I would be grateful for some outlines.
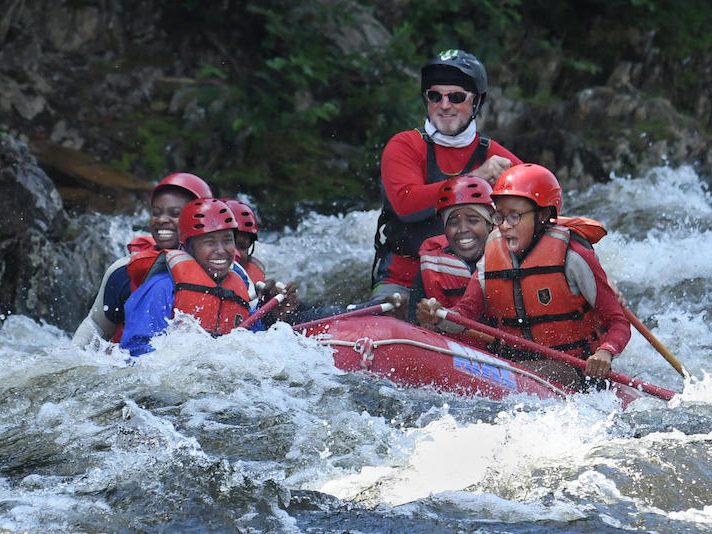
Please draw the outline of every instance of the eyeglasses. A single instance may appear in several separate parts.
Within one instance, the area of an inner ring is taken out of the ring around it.
[[[536,209],[532,209],[527,211],[521,212],[513,212],[505,216],[500,212],[495,212],[493,215],[493,223],[499,226],[503,224],[505,219],[509,225],[513,227],[519,224],[521,220],[522,215],[533,212],[537,211]]]
[[[435,90],[429,90],[425,92],[426,99],[431,103],[439,103],[445,95],[451,104],[459,104],[464,102],[467,98],[472,93],[463,91],[456,91],[448,93],[441,93]]]

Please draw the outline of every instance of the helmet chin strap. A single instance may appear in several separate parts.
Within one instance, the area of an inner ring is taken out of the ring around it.
[[[479,113],[484,102],[484,98],[483,94],[478,94],[476,95],[477,101],[476,105],[474,102],[474,97],[473,100],[473,108],[472,116],[473,120]]]
[[[544,210],[544,208],[537,208],[536,215],[537,217],[535,223],[534,236],[532,242],[536,243],[543,234],[544,234],[551,224],[550,222],[551,218],[551,208],[545,208],[549,212],[548,216],[546,220],[541,220],[541,215]]]
[[[464,132],[468,129],[475,119],[475,114],[473,110],[473,113],[470,118],[470,119],[467,124],[466,124],[458,131],[452,136],[454,137]]]

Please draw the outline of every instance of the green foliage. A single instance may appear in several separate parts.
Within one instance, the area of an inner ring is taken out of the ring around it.
[[[155,179],[165,175],[168,170],[166,160],[166,147],[179,144],[191,147],[195,146],[201,134],[195,131],[183,129],[179,118],[163,115],[153,114],[127,117],[126,122],[130,124],[138,124],[134,132],[130,144],[131,148],[125,151],[120,159],[112,162],[112,166],[121,170],[132,172],[140,171],[141,175]]]
[[[486,64],[492,83],[535,103],[567,97],[582,88],[603,83],[620,61],[642,61],[640,42],[647,32],[655,31],[653,45],[661,49],[660,60],[665,67],[686,61],[698,67],[712,51],[712,4],[703,0],[691,0],[682,6],[670,0],[583,0],[576,2],[501,0],[452,0],[445,2],[406,0],[246,0],[205,4],[196,0],[160,1],[166,27],[175,32],[176,43],[190,35],[189,44],[214,50],[215,55],[194,66],[195,83],[173,98],[173,115],[143,117],[134,133],[135,143],[117,164],[127,168],[140,165],[147,175],[160,174],[166,166],[166,146],[178,143],[188,155],[187,165],[203,174],[225,194],[246,191],[274,212],[275,220],[290,215],[300,202],[316,203],[322,209],[340,202],[366,199],[366,206],[378,204],[379,159],[383,146],[395,132],[422,124],[423,106],[418,96],[420,66],[441,49],[462,48],[476,53]],[[700,88],[696,68],[678,69],[666,88],[684,107],[686,93]],[[542,83],[542,71],[555,63],[550,83]]]
[[[476,2],[469,0],[454,0],[447,2],[439,2],[415,0],[406,0],[395,3],[389,1],[375,0],[366,4],[373,6],[379,20],[383,20],[395,34],[399,32],[406,34],[420,54],[420,62],[435,55],[439,51],[451,48],[459,48],[471,51],[485,61],[498,61],[506,47],[504,46],[509,34],[517,31],[522,20],[520,12],[521,0],[505,0],[497,1],[483,0]]]
[[[226,70],[211,64],[206,64],[201,67],[197,74],[197,79],[202,79],[217,78],[221,80],[225,80],[228,79],[229,75]]]

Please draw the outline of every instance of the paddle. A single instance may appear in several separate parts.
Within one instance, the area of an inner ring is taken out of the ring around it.
[[[585,361],[565,353],[499,330],[470,319],[463,317],[444,308],[440,308],[436,311],[437,316],[464,327],[485,333],[503,341],[514,348],[520,348],[536,352],[549,358],[565,362],[580,369],[585,369],[586,365]],[[610,370],[607,378],[615,382],[635,387],[649,394],[669,401],[676,393],[670,390],[641,381]]]
[[[342,319],[370,315],[375,315],[387,312],[394,309],[394,305],[387,303],[378,304],[366,307],[355,310],[329,316],[295,325],[291,327],[296,331],[304,330],[335,319]]]
[[[281,290],[274,296],[260,307],[251,315],[242,321],[238,326],[238,328],[243,328],[248,329],[256,322],[282,303],[282,302],[286,297],[286,293],[281,291],[287,287],[282,282],[277,282],[276,287]],[[258,290],[262,290],[265,286],[264,282],[258,282],[256,286]]]
[[[654,335],[633,313],[630,309],[623,305],[623,307],[626,317],[643,336],[670,364],[680,375],[684,377],[689,376],[689,374],[682,364]]]

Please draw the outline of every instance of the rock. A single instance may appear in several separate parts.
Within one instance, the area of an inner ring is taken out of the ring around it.
[[[38,320],[43,320],[67,330],[73,330],[85,315],[93,299],[104,269],[116,258],[117,251],[107,250],[105,237],[112,221],[96,214],[85,215],[76,220],[71,229],[59,194],[53,184],[31,155],[27,144],[5,134],[0,134],[0,213],[13,215],[3,217],[0,229],[0,315],[23,314]],[[75,234],[74,239],[67,239],[67,234]]]
[[[15,215],[11,217],[3,217],[3,223],[0,227],[0,239],[11,239],[24,233],[31,227],[56,238],[62,235],[67,223],[67,217],[64,211],[61,198],[50,179],[38,166],[27,145],[5,134],[0,135],[0,212]]]
[[[83,147],[84,141],[79,134],[77,130],[68,127],[65,120],[60,120],[55,125],[50,135],[50,140],[54,143],[56,143],[68,148],[79,150]]]
[[[372,48],[385,47],[391,41],[391,34],[381,23],[356,2],[344,3],[344,9],[348,9],[349,14],[348,23],[344,24],[344,20],[331,21],[324,27],[324,31],[345,54],[349,54],[366,51]]]
[[[547,163],[558,176],[572,187],[583,187],[595,181],[605,181],[614,173],[621,176],[639,172],[644,169],[662,165],[678,166],[695,162],[703,175],[712,176],[711,158],[707,148],[712,140],[696,123],[673,107],[669,100],[659,97],[649,97],[621,82],[616,88],[607,86],[590,88],[580,92],[570,99],[549,105],[529,106],[517,115],[506,115],[507,102],[493,103],[494,122],[506,136],[505,144],[524,160]],[[486,130],[499,140],[499,129]],[[499,95],[497,100],[507,99]]]
[[[81,7],[70,9],[60,3],[56,3],[47,15],[47,30],[46,37],[54,48],[59,51],[66,52],[76,51],[88,42],[95,40],[98,32],[100,20],[99,10],[92,6]]]
[[[25,85],[18,84],[16,81],[6,78],[0,77],[0,111],[7,112],[14,110],[24,119],[29,121],[33,119],[47,108],[47,102],[44,96],[37,94],[32,94],[35,90]]]

